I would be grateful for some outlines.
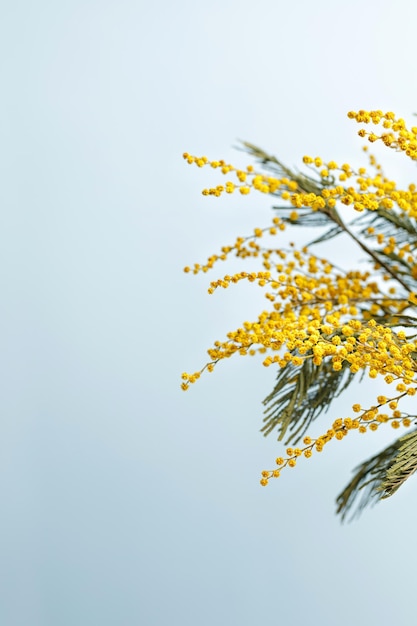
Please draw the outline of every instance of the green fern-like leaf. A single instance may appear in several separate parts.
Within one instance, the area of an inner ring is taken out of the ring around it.
[[[361,234],[366,236],[367,227],[372,226],[376,232],[383,234],[387,238],[394,236],[398,244],[409,243],[413,249],[417,244],[417,225],[415,219],[410,219],[405,213],[390,209],[385,209],[380,207],[373,213],[368,213],[354,221],[361,226]]]
[[[359,515],[365,507],[376,504],[381,498],[381,488],[383,483],[387,476],[387,472],[394,462],[395,457],[401,444],[401,440],[399,439],[380,452],[364,462],[355,468],[353,477],[336,499],[337,508],[336,513],[341,516],[343,522],[348,514],[353,511],[351,519]]]
[[[380,452],[364,462],[354,470],[354,476],[337,498],[337,514],[341,515],[343,522],[349,513],[353,512],[351,519],[358,515],[368,506],[372,506],[381,500],[391,497],[417,469],[417,428],[406,435],[399,438]]]
[[[317,366],[313,364],[311,359],[306,359],[301,366],[295,366],[289,362],[287,366],[279,371],[275,385],[271,393],[265,399],[263,403],[267,406],[264,419],[265,424],[261,430],[265,436],[277,429],[279,433],[278,440],[282,440],[286,435],[287,431],[294,431],[287,439],[286,443],[300,440],[310,425],[322,412],[327,410],[333,399],[342,393],[352,381],[355,375],[351,373],[347,365],[340,371],[333,370],[331,361],[323,361],[321,365]]]
[[[387,470],[379,489],[381,499],[389,497],[395,493],[413,473],[417,472],[417,429],[399,439],[399,446],[396,452],[393,462]]]

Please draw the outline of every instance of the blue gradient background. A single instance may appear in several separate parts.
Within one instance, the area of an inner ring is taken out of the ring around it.
[[[214,172],[189,168],[180,157],[184,150],[246,165],[246,156],[231,149],[239,138],[257,143],[292,165],[309,153],[341,161],[362,162],[356,126],[345,115],[348,109],[381,108],[409,117],[417,109],[415,7],[411,1],[386,2],[228,1],[197,2],[83,1],[14,1],[2,6],[0,20],[0,165],[1,397],[0,456],[0,623],[6,626],[167,626],[249,626],[284,623],[330,626],[408,624],[414,621],[415,480],[410,480],[393,499],[366,513],[359,522],[343,527],[334,515],[334,499],[355,465],[391,440],[391,432],[341,442],[264,490],[259,487],[259,473],[282,449],[272,437],[266,440],[260,435],[261,401],[269,391],[275,374],[253,359],[230,360],[184,395],[179,388],[181,371],[198,369],[211,342],[258,313],[264,302],[257,290],[242,286],[207,297],[208,276],[186,277],[181,269],[271,220],[270,201],[263,197],[202,198],[200,189],[218,180]],[[401,156],[383,153],[390,175],[406,182],[415,174]],[[351,394],[338,401],[328,419],[350,412]],[[354,394],[361,402],[374,397],[376,386],[366,383]],[[338,242],[328,252],[342,261],[354,257]]]

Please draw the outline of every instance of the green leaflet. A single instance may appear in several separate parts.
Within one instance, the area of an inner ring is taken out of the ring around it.
[[[399,438],[386,448],[357,467],[354,476],[337,498],[337,514],[340,514],[343,522],[350,511],[354,510],[351,519],[360,514],[365,507],[375,504],[379,501],[387,498],[394,494],[398,489],[417,469],[417,428],[404,436]]]
[[[409,433],[399,439],[399,445],[391,464],[388,468],[379,488],[380,493],[380,498],[384,499],[394,494],[417,469],[417,429]]]
[[[363,225],[361,232],[362,235],[366,235],[366,229],[370,226],[374,227],[377,232],[383,234],[388,238],[393,235],[399,243],[411,243],[413,248],[417,243],[417,231],[416,224],[405,214],[379,207],[375,213],[366,215],[365,218],[360,217],[356,222]]]
[[[388,472],[393,463],[401,444],[400,438],[393,443],[374,456],[364,462],[355,468],[353,477],[336,499],[337,508],[336,513],[340,515],[343,522],[348,513],[354,509],[351,519],[359,515],[366,506],[374,504],[382,498],[381,493],[382,486],[386,478]]]
[[[323,361],[320,366],[315,366],[311,359],[306,359],[301,366],[295,366],[289,362],[285,368],[279,370],[276,383],[273,390],[263,402],[266,407],[264,420],[265,424],[261,430],[265,436],[271,433],[276,428],[279,433],[278,440],[282,440],[288,431],[292,431],[286,442],[299,441],[306,431],[313,420],[317,418],[322,412],[327,410],[332,401],[351,383],[355,375],[351,373],[347,365],[340,371],[333,370],[331,361]]]

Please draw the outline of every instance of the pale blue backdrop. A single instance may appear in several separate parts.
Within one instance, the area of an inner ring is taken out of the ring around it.
[[[234,0],[160,2],[91,0],[15,1],[3,4],[0,14],[1,377],[0,468],[0,623],[6,626],[253,626],[283,623],[331,626],[410,624],[414,622],[416,482],[412,480],[391,500],[366,513],[358,523],[342,527],[334,514],[334,498],[356,464],[384,445],[391,432],[336,443],[265,490],[259,486],[259,473],[282,449],[272,437],[266,441],[259,432],[263,399],[272,385],[274,373],[252,359],[229,361],[185,394],[179,388],[181,371],[193,371],[205,362],[205,348],[264,306],[257,290],[243,286],[207,296],[208,277],[185,276],[182,269],[271,219],[267,197],[203,198],[199,190],[217,180],[212,172],[188,167],[181,158],[183,150],[245,164],[247,158],[231,148],[239,138],[258,143],[294,166],[305,153],[361,164],[362,159],[356,125],[345,117],[348,109],[383,108],[409,118],[417,108],[415,6],[411,0],[373,2]],[[404,180],[409,171],[400,155],[386,155],[390,175]],[[328,420],[350,410],[352,395],[338,402]],[[338,244],[329,252],[350,263],[353,256]],[[361,399],[375,397],[367,383],[357,393]]]

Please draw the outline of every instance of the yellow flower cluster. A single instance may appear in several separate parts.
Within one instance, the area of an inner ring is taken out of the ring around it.
[[[357,112],[352,111],[348,113],[348,117],[355,120],[359,123],[381,125],[384,130],[380,135],[373,132],[368,132],[363,129],[357,132],[360,137],[367,137],[369,142],[373,143],[379,140],[383,142],[386,146],[402,151],[413,160],[417,160],[417,127],[413,127],[408,131],[405,122],[402,118],[397,118],[393,112],[383,112],[379,110],[369,111],[361,110]]]
[[[237,353],[241,355],[271,352],[263,361],[264,367],[275,363],[284,368],[289,361],[298,366],[306,358],[312,358],[314,365],[320,365],[324,358],[331,357],[334,370],[340,370],[346,361],[352,373],[367,368],[372,379],[379,374],[389,376],[402,377],[408,385],[413,380],[415,363],[409,355],[417,350],[414,342],[407,342],[402,332],[395,333],[391,328],[378,324],[371,317],[370,309],[376,313],[382,309],[391,310],[393,319],[398,310],[407,306],[407,301],[378,296],[378,284],[366,281],[367,274],[356,272],[343,276],[336,276],[333,283],[332,276],[325,273],[329,266],[326,261],[323,273],[316,278],[311,275],[284,271],[275,277],[269,272],[243,272],[212,282],[208,292],[212,293],[218,287],[226,288],[230,283],[246,280],[271,288],[264,295],[273,304],[272,311],[263,311],[255,322],[244,322],[241,328],[228,333],[226,342],[216,342],[214,347],[208,351],[212,365]],[[362,315],[363,321],[347,317]],[[316,268],[310,265],[313,272]]]
[[[326,186],[318,193],[302,191],[300,183],[287,177],[277,178],[256,172],[252,166],[248,166],[246,172],[222,161],[209,161],[207,157],[196,157],[184,152],[183,156],[189,164],[194,163],[198,166],[210,165],[215,168],[220,167],[223,175],[233,171],[237,178],[237,182],[228,181],[223,185],[203,190],[203,195],[221,196],[224,192],[232,193],[237,189],[244,195],[250,194],[251,189],[269,194],[277,195],[297,209],[310,209],[314,211],[325,211],[335,208],[338,203],[345,206],[351,206],[355,211],[362,212],[366,210],[375,211],[380,208],[390,209],[396,206],[404,213],[413,218],[417,217],[417,187],[413,184],[406,190],[397,189],[396,183],[382,176],[380,167],[372,155],[369,162],[375,171],[373,175],[367,174],[366,168],[359,168],[357,173],[347,162],[339,167],[333,160],[326,163],[319,157],[303,156],[303,162],[317,172],[319,178],[326,180]],[[353,183],[348,186],[343,184],[351,178]],[[338,182],[335,177],[331,172],[338,172]]]
[[[326,358],[330,358],[335,371],[340,370],[347,364],[351,372],[367,369],[370,377],[375,379],[380,373],[388,383],[400,377],[408,386],[413,381],[415,364],[411,354],[417,351],[415,342],[408,342],[403,331],[395,332],[385,325],[377,324],[374,318],[384,312],[389,312],[393,321],[411,304],[408,298],[393,298],[393,287],[385,294],[377,283],[371,280],[368,272],[351,271],[344,274],[334,268],[328,261],[309,254],[307,249],[285,251],[268,249],[262,253],[265,271],[236,273],[210,283],[209,293],[213,293],[218,287],[225,288],[242,280],[246,280],[265,288],[265,296],[272,305],[272,309],[261,313],[255,322],[246,321],[239,329],[228,333],[226,342],[217,341],[212,349],[208,351],[211,361],[198,372],[191,375],[184,373],[182,386],[185,391],[190,383],[195,382],[206,368],[211,372],[219,361],[236,353],[243,355],[269,352],[262,363],[267,367],[275,363],[284,368],[290,360],[293,365],[299,365],[309,357],[317,367]],[[272,255],[278,256],[278,260],[272,259]]]
[[[331,428],[325,433],[314,439],[308,436],[303,439],[304,448],[290,447],[286,449],[286,457],[277,457],[276,464],[280,469],[262,470],[260,484],[264,486],[268,485],[270,479],[279,477],[283,468],[287,467],[294,468],[299,457],[311,458],[314,451],[321,452],[326,444],[333,439],[342,440],[350,431],[355,430],[362,434],[371,431],[375,432],[381,424],[390,423],[393,429],[398,429],[401,425],[408,428],[412,423],[409,415],[397,410],[398,400],[407,395],[414,396],[417,391],[417,387],[409,387],[406,392],[389,399],[384,396],[377,397],[378,404],[368,409],[362,409],[358,403],[352,406],[353,412],[362,414],[355,418],[348,417],[344,419],[340,418],[334,421]],[[382,406],[388,406],[391,415],[379,411]],[[400,383],[397,387],[397,391],[403,390],[404,386]]]
[[[280,475],[282,468],[295,466],[300,455],[309,458],[333,439],[343,439],[351,429],[361,433],[377,430],[380,424],[390,423],[393,428],[411,425],[411,417],[397,408],[398,400],[416,394],[417,342],[402,329],[411,326],[409,315],[417,305],[417,291],[412,291],[410,280],[417,280],[417,238],[409,238],[408,234],[417,217],[417,189],[414,184],[403,190],[384,176],[373,155],[369,157],[372,173],[363,167],[355,171],[347,162],[340,166],[334,161],[323,161],[321,157],[303,156],[303,163],[313,173],[310,178],[299,175],[272,176],[258,171],[250,165],[240,170],[222,160],[214,161],[184,153],[184,160],[199,167],[210,166],[225,175],[233,174],[235,180],[202,191],[204,195],[218,196],[238,190],[243,196],[254,190],[281,198],[288,207],[265,228],[256,228],[248,237],[238,237],[233,244],[222,247],[220,253],[211,255],[205,263],[185,267],[184,272],[208,272],[218,260],[225,261],[231,253],[240,258],[258,258],[263,268],[257,271],[243,271],[212,281],[207,289],[211,295],[217,288],[226,288],[243,280],[256,284],[263,289],[269,306],[253,321],[246,321],[237,329],[228,333],[225,341],[216,341],[208,353],[210,359],[198,372],[182,374],[182,389],[186,390],[197,381],[205,370],[212,372],[219,362],[236,354],[253,356],[260,353],[265,367],[301,367],[308,359],[315,367],[329,362],[333,371],[365,372],[372,379],[382,376],[386,384],[395,383],[398,395],[393,397],[378,396],[376,405],[366,410],[355,404],[352,409],[359,416],[336,420],[326,433],[315,439],[304,437],[304,448],[288,448],[286,457],[276,459],[278,469],[262,471],[261,485],[267,485],[269,479]],[[320,213],[340,230],[352,238],[368,256],[378,274],[376,279],[368,271],[340,270],[327,260],[311,254],[307,247],[297,250],[292,243],[287,248],[273,245],[272,240],[290,225],[300,222],[313,213]],[[413,159],[417,159],[417,128],[407,129],[403,120],[391,113],[358,111],[347,115],[360,123],[380,125],[387,131],[379,135],[361,130],[359,134],[372,142],[380,140],[387,146],[397,148]],[[355,212],[372,216],[362,232],[355,234],[346,224],[346,218],[359,220]],[[387,223],[402,222],[402,236],[378,229],[380,217],[392,214]],[[390,413],[381,411],[388,406]]]

